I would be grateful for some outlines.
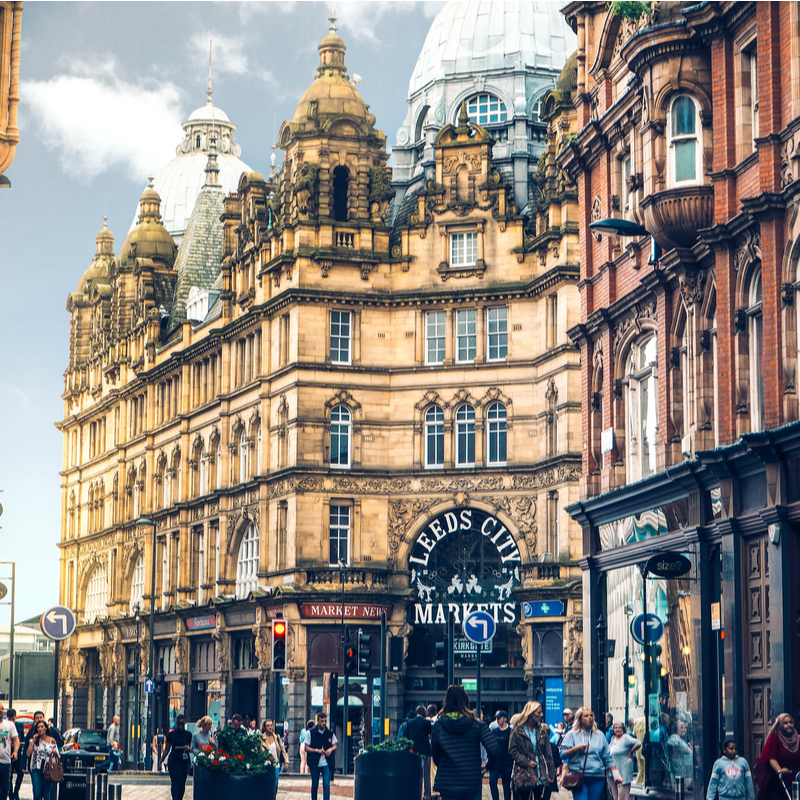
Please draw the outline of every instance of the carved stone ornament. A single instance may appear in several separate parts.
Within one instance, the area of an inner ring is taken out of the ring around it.
[[[592,202],[591,213],[591,222],[599,221],[602,217],[602,204],[599,196],[596,196]],[[602,239],[602,235],[592,229],[591,234],[593,239],[599,243]]]
[[[761,259],[760,229],[754,230],[750,229],[744,235],[743,241],[737,247],[734,254],[734,267],[737,272],[743,267],[747,266],[754,261]]]
[[[688,272],[681,276],[680,281],[680,290],[687,305],[697,304],[702,303],[704,296],[704,291],[703,286],[705,279],[705,271],[701,269],[694,272]]]

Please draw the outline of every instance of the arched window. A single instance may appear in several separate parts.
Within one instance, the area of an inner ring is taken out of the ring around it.
[[[505,465],[507,460],[507,412],[505,406],[499,402],[490,406],[487,413],[487,462],[489,466],[496,466]]]
[[[444,412],[439,406],[432,406],[427,411],[425,417],[425,467],[430,468],[442,467],[444,463]]]
[[[256,475],[261,474],[262,466],[262,456],[263,452],[262,441],[262,427],[260,424],[257,433],[257,459],[254,471]]]
[[[682,436],[687,436],[694,421],[693,401],[694,397],[693,386],[693,367],[694,363],[691,332],[693,315],[687,312],[681,337],[681,343],[679,349],[683,414],[683,425]]]
[[[204,445],[200,450],[198,459],[199,481],[199,496],[202,496],[206,494],[208,490],[207,483],[207,462],[206,464],[207,455]]]
[[[237,563],[236,586],[235,592],[238,599],[244,598],[258,586],[259,536],[258,531],[254,523],[250,523],[245,533],[240,546]]]
[[[133,518],[136,519],[139,517],[140,498],[140,491],[139,486],[140,482],[138,476],[134,478],[133,487]]]
[[[505,104],[502,100],[494,95],[487,93],[481,93],[470,98],[467,103],[467,112],[471,121],[483,125],[506,122],[507,120],[507,112]]]
[[[107,613],[107,604],[108,586],[107,569],[105,564],[98,564],[92,573],[87,588],[85,610],[85,617],[87,622],[91,623],[99,616],[105,616]]]
[[[349,176],[347,168],[342,166],[336,166],[333,171],[333,217],[336,222],[347,222],[348,188]]]
[[[456,412],[456,465],[462,467],[475,466],[475,409],[469,405],[461,405]]]
[[[145,565],[143,553],[139,553],[133,570],[132,577],[130,601],[130,610],[132,611],[137,602],[141,606],[143,602],[145,579]]]
[[[764,429],[764,386],[763,363],[763,328],[762,305],[762,278],[760,264],[754,270],[750,282],[747,313],[748,321],[750,364],[750,373],[751,431],[756,432]]]
[[[657,367],[657,338],[654,334],[635,343],[631,348],[627,363],[627,373],[624,379],[626,386],[626,424],[628,475],[628,481],[632,482],[648,476],[656,471],[656,441],[658,430],[657,407],[658,398]]]
[[[248,446],[246,433],[243,429],[240,437],[239,458],[239,483],[245,483],[248,479],[248,471],[247,467],[248,457]]]
[[[350,446],[351,424],[351,413],[345,406],[337,406],[332,409],[331,416],[330,451],[330,463],[332,467],[343,468],[349,468],[351,450]]]
[[[426,124],[430,107],[426,105],[418,116],[418,118],[415,130],[415,137],[414,141],[417,142],[423,138],[424,132],[424,125]]]
[[[680,95],[673,100],[670,108],[668,126],[668,182],[670,187],[701,182],[702,173],[702,147],[697,135],[700,129],[698,116],[699,108],[693,97],[686,95]]]

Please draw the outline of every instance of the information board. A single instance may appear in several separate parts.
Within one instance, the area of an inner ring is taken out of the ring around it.
[[[564,683],[563,678],[547,677],[545,680],[545,717],[544,722],[552,728],[557,724],[563,721],[563,717],[562,713],[564,706]]]

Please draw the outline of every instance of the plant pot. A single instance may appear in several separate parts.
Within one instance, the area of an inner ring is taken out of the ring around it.
[[[406,800],[421,796],[422,791],[423,769],[422,759],[418,754],[405,751],[386,751],[380,752],[361,753],[355,759],[354,800]]]
[[[260,800],[275,800],[276,794],[276,785],[274,769],[258,775],[232,775],[211,771],[195,763],[193,778],[193,800],[216,800],[227,797],[256,797]]]

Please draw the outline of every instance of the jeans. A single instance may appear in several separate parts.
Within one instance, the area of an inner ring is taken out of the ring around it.
[[[119,770],[120,758],[120,753],[112,748],[109,754],[110,760],[109,768],[109,772],[115,771]]]
[[[0,763],[0,800],[6,800],[11,787],[11,763]]]
[[[431,796],[431,767],[432,757],[430,755],[423,757],[423,800],[430,800]]]
[[[14,764],[11,773],[11,778],[14,784],[9,789],[9,795],[13,800],[17,800],[24,777],[25,773],[25,761],[21,754]],[[22,750],[22,745],[20,745],[20,754]]]
[[[172,800],[183,800],[188,772],[188,768],[190,763],[188,759],[185,760],[181,757],[172,758],[171,753],[167,763],[169,775],[171,783],[171,794]]]
[[[482,788],[477,791],[477,793],[473,796],[465,796],[461,795],[457,796],[453,795],[449,795],[445,793],[440,793],[441,800],[482,800]]]
[[[499,779],[502,781],[504,800],[511,800],[511,777],[513,766],[509,765],[492,770],[489,775],[489,786],[492,800],[499,800],[499,793],[497,783]]]
[[[44,777],[43,769],[31,770],[31,777],[33,789],[33,796],[34,800],[56,800],[56,784]]]
[[[605,791],[606,781],[605,776],[601,775],[588,775],[584,774],[583,788],[578,792],[573,792],[573,800],[603,800]]]
[[[532,789],[521,790],[515,789],[514,794],[514,800],[542,800],[545,786],[541,785],[542,786],[537,786]]]
[[[331,773],[330,766],[326,765],[319,767],[311,766],[311,800],[318,800],[318,788],[320,775],[322,776],[323,784],[323,800],[330,800],[330,791]]]

